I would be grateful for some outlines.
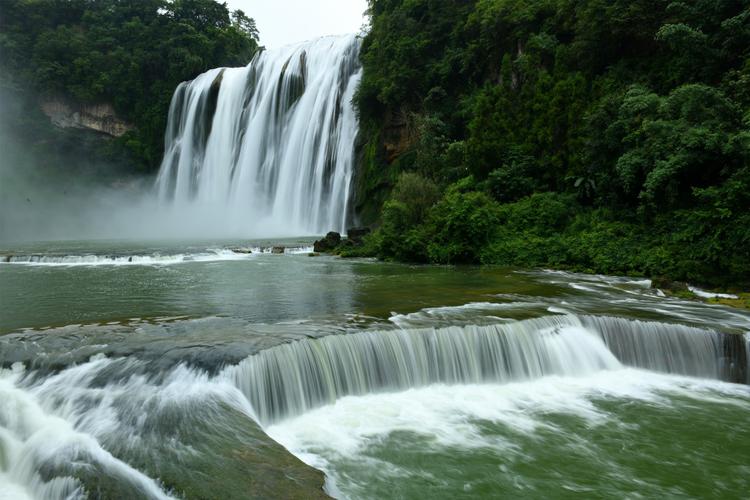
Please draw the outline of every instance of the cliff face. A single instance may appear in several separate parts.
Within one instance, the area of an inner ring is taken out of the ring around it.
[[[382,137],[382,146],[384,149],[386,162],[389,165],[393,164],[402,154],[411,148],[416,140],[416,134],[406,112],[395,112],[388,110],[385,114]]]
[[[133,125],[118,117],[111,105],[107,103],[97,104],[80,104],[64,98],[56,97],[44,100],[40,105],[41,110],[51,121],[56,126],[62,128],[74,128],[92,130],[115,137],[119,137],[129,131],[134,129]]]

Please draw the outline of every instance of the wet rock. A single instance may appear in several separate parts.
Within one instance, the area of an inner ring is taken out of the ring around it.
[[[11,255],[0,255],[0,262],[5,263],[9,263],[11,260]]]
[[[687,283],[678,281],[673,281],[668,278],[664,277],[655,277],[650,280],[652,281],[651,288],[658,289],[671,292],[689,292],[689,288]]]
[[[272,249],[272,254],[284,254],[285,252],[285,247],[283,246],[274,246]]]
[[[251,248],[231,248],[230,251],[240,254],[249,254],[253,253]]]
[[[341,241],[341,235],[337,232],[330,232],[321,240],[315,241],[314,246],[314,252],[318,253],[322,253],[329,252],[334,250],[340,245]]]
[[[54,126],[65,129],[71,128],[97,131],[115,137],[120,137],[135,128],[133,124],[126,121],[115,112],[114,106],[110,103],[86,104],[67,98],[57,96],[40,103],[41,111],[48,117]]]
[[[723,372],[720,379],[733,383],[750,384],[750,372],[748,372],[748,353],[744,336],[739,334],[722,334],[723,368]]]

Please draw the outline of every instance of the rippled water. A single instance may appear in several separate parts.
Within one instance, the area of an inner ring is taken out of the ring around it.
[[[645,280],[499,268],[412,266],[308,255],[311,240],[142,244],[117,242],[40,244],[0,249],[0,498],[238,497],[250,492],[266,496],[307,498],[322,494],[322,477],[296,460],[276,443],[325,473],[327,494],[350,498],[563,497],[663,497],[742,498],[750,488],[748,480],[750,393],[747,386],[714,380],[736,373],[742,356],[734,352],[750,340],[750,314],[724,307],[664,297]],[[271,254],[272,246],[286,246],[285,254]],[[483,356],[485,346],[495,349],[494,358]]]

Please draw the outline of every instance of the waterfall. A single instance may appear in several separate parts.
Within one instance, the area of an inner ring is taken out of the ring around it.
[[[264,424],[302,413],[312,408],[331,403],[344,395],[363,395],[371,392],[401,390],[437,383],[453,384],[529,380],[548,375],[576,375],[617,368],[621,365],[607,349],[599,337],[585,330],[576,318],[563,316],[552,316],[507,324],[498,325],[360,332],[356,334],[331,336],[292,343],[269,349],[248,358],[225,372],[249,399],[258,417]]]
[[[192,210],[231,230],[249,234],[298,236],[345,229],[352,180],[355,138],[358,126],[352,100],[361,75],[358,38],[350,36],[328,37],[280,49],[260,52],[247,67],[213,69],[178,87],[172,99],[165,140],[165,154],[156,184],[160,201],[180,212]]]
[[[740,382],[744,382],[747,363],[744,337],[679,325],[604,317],[561,315],[486,326],[456,326],[444,328],[370,331],[298,341],[265,350],[225,369],[221,376],[227,377],[246,395],[263,426],[333,402],[343,396],[402,390],[439,383],[450,384],[501,383],[531,380],[549,375],[568,376],[583,375],[630,366],[668,373]]]
[[[676,324],[642,321],[611,317],[583,316],[582,321],[585,326],[599,333],[607,346],[621,362],[627,365],[655,371],[736,382],[746,382],[747,352],[741,335],[728,334]]]

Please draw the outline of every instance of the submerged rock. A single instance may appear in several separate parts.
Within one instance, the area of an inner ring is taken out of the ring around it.
[[[321,240],[315,241],[314,246],[314,252],[318,253],[322,253],[329,252],[336,249],[340,245],[341,241],[341,235],[337,232],[330,232]]]

